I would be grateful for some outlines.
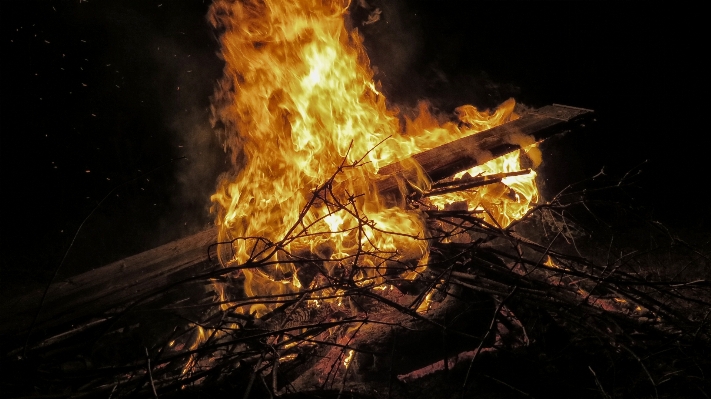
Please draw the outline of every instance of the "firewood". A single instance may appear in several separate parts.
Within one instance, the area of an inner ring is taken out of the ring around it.
[[[584,126],[592,118],[593,112],[590,110],[553,104],[526,114],[514,121],[448,143],[412,156],[428,175],[433,182],[449,177],[459,172],[476,166],[525,146],[544,140],[554,135]],[[415,172],[403,167],[400,162],[382,167],[379,173],[388,177],[376,183],[378,190],[382,193],[394,192],[400,186],[399,181],[406,180],[413,181],[416,177]]]
[[[199,273],[217,268],[216,262],[208,262],[208,247],[216,242],[217,232],[216,228],[211,228],[196,234],[129,257],[51,285],[32,329],[44,329],[100,315],[104,312],[120,306],[126,306],[138,299],[159,291],[169,285]],[[4,319],[0,332],[4,335],[15,335],[28,329],[36,314],[43,292],[37,289],[16,300],[4,303],[0,311]]]

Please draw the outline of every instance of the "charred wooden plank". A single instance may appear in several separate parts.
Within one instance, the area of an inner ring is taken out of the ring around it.
[[[592,119],[593,111],[591,110],[554,104],[528,113],[516,120],[448,143],[412,156],[427,174],[433,182],[449,177],[459,172],[481,164],[530,144],[541,141],[556,134],[563,133],[579,127],[583,127]],[[380,193],[394,192],[402,186],[402,181],[415,181],[416,173],[409,168],[404,168],[400,162],[380,168],[379,174],[387,177],[375,183]]]

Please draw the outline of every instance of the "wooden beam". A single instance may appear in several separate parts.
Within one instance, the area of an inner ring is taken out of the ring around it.
[[[516,120],[479,133],[473,134],[412,156],[427,174],[433,182],[449,177],[459,172],[481,164],[532,143],[541,141],[556,134],[567,132],[576,128],[583,127],[592,120],[593,114],[591,110],[554,104],[526,114]],[[399,162],[382,168],[378,173],[387,177],[376,183],[379,193],[395,192],[404,180],[414,181],[417,175],[410,169],[405,169]]]
[[[216,269],[219,265],[208,260],[208,248],[217,241],[217,229],[213,227],[193,235],[129,257],[67,279],[55,283],[50,286],[39,313],[37,311],[44,291],[36,290],[21,297],[5,301],[0,308],[0,314],[4,321],[0,329],[1,336],[11,336],[20,334],[28,329],[37,315],[33,330],[51,329],[52,327],[100,316],[104,312],[120,307],[124,307],[139,299],[160,291],[170,285],[200,273]],[[211,249],[212,260],[216,259],[214,245]]]

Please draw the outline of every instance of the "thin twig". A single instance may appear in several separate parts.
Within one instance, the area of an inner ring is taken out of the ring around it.
[[[473,365],[485,342],[493,330],[498,315],[506,301],[513,295],[517,288],[517,286],[514,286],[510,293],[501,301],[499,305],[495,311],[491,321],[488,329],[485,335],[481,340],[470,362],[465,378],[464,382],[462,386],[462,398],[465,398],[466,388],[468,381]]]
[[[151,362],[149,353],[147,347],[144,347],[146,355],[147,365],[147,371],[149,378],[152,390],[153,396],[154,398],[158,398],[158,395],[155,386],[152,374]]]

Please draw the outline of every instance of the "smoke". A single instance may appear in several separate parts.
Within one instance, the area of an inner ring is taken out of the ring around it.
[[[99,179],[90,186],[76,184],[71,191],[86,192],[81,198],[87,209],[80,209],[64,228],[68,235],[90,211],[90,216],[82,226],[61,273],[70,276],[203,230],[212,220],[209,197],[215,191],[215,179],[224,168],[224,155],[210,125],[210,96],[222,70],[222,63],[216,54],[218,46],[204,17],[208,6],[204,4],[178,5],[165,4],[162,8],[146,9],[143,4],[121,2],[77,8],[77,14],[70,17],[71,31],[87,43],[61,49],[70,58],[84,46],[91,45],[95,52],[83,57],[82,71],[95,74],[81,78],[95,92],[91,109],[97,116],[73,157],[80,160],[101,150],[100,155],[84,163]],[[68,110],[87,106],[66,104]],[[99,202],[110,190],[114,190],[110,196]]]
[[[487,46],[499,45],[495,42],[485,43],[476,35],[477,29],[473,21],[467,21],[472,27],[470,31],[452,25],[461,24],[462,12],[457,5],[437,2],[419,4],[404,1],[361,0],[352,4],[350,12],[352,27],[358,29],[362,36],[377,80],[381,82],[383,90],[392,106],[396,106],[410,116],[415,115],[420,101],[427,101],[432,109],[450,115],[456,107],[466,104],[471,104],[479,108],[492,109],[509,98],[518,97],[521,90],[516,84],[497,82],[477,59],[477,54],[485,54]],[[377,20],[373,22],[373,15],[377,15]]]
[[[162,38],[156,41],[152,55],[165,80],[161,86],[162,119],[170,133],[169,142],[172,158],[186,157],[176,162],[172,181],[174,187],[169,188],[172,194],[169,198],[168,211],[160,221],[160,240],[164,242],[192,234],[205,228],[212,223],[214,216],[210,215],[210,197],[215,191],[217,177],[230,166],[211,124],[210,100],[215,84],[221,76],[223,66],[217,55],[218,45],[211,33],[208,23],[204,21],[203,29],[198,30],[202,35],[201,40],[191,40],[181,41],[174,38]]]
[[[422,86],[421,76],[413,76],[413,66],[423,57],[423,33],[416,16],[403,1],[359,0],[358,2],[353,2],[349,11],[349,26],[351,30],[356,29],[363,38],[365,47],[371,62],[371,67],[375,73],[374,78],[382,84],[382,88],[392,103],[413,107],[419,98],[424,98],[421,92],[412,92]],[[416,83],[405,90],[404,82],[414,77]]]

